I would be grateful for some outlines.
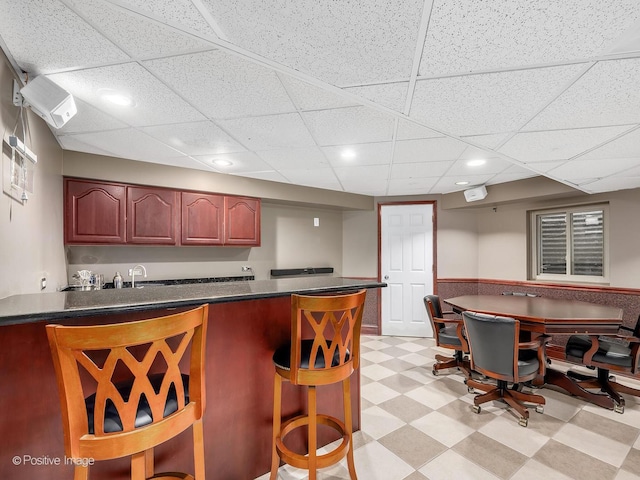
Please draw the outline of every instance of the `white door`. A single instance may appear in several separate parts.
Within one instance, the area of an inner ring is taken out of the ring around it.
[[[381,205],[381,279],[389,285],[381,290],[381,334],[387,335],[429,337],[433,336],[432,328],[428,320],[423,300],[424,295],[433,293],[434,271],[434,260],[433,255],[434,247],[433,204],[408,204],[406,205]]]

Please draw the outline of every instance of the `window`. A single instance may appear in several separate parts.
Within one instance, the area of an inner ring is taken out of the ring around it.
[[[531,279],[542,280],[604,283],[608,281],[607,254],[607,205],[591,205],[586,206],[531,212],[531,242],[532,250]]]

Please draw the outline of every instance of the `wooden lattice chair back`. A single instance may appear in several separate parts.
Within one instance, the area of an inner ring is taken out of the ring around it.
[[[350,376],[359,365],[360,334],[366,290],[362,290],[354,294],[344,294],[328,296],[314,296],[292,295],[292,322],[291,371],[290,380],[292,384],[309,385],[320,385],[338,382]],[[311,335],[303,334],[312,331]]]
[[[153,319],[107,325],[77,326],[47,325],[47,332],[57,377],[62,411],[66,456],[74,458],[110,459],[132,455],[132,478],[136,478],[138,467],[145,471],[143,479],[153,475],[152,449],[193,425],[196,478],[204,477],[204,463],[202,443],[202,419],[205,407],[205,347],[208,304],[197,309]]]

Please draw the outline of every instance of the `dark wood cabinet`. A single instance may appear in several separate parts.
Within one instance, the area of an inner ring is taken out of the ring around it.
[[[65,244],[128,244],[161,245],[260,246],[260,200],[255,198],[227,196],[208,192],[181,191],[158,187],[130,185],[65,177],[64,183],[65,221],[64,228]]]
[[[252,246],[260,246],[260,200],[254,198],[242,197],[230,197],[225,197],[224,214],[224,226],[225,230],[224,241],[225,245]]]
[[[178,231],[179,205],[180,199],[178,191],[149,187],[127,186],[127,244],[178,245]]]
[[[223,234],[224,208],[224,197],[220,195],[195,192],[181,192],[181,245],[222,245],[224,240]]]
[[[65,204],[64,227],[65,244],[123,244],[126,240],[126,189],[124,185],[101,182],[70,179],[64,179],[64,200]]]

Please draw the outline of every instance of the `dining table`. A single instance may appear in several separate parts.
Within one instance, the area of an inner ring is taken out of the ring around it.
[[[456,312],[470,311],[493,315],[511,317],[520,321],[521,332],[528,332],[531,337],[556,334],[615,335],[622,324],[623,309],[615,307],[576,300],[514,295],[464,295],[443,300]],[[535,383],[556,386],[574,395],[604,408],[614,409],[615,403],[610,396],[602,392],[596,392],[582,388],[577,382],[563,371],[547,366],[542,377]]]

